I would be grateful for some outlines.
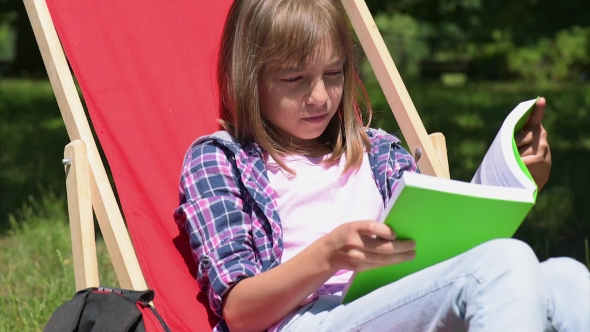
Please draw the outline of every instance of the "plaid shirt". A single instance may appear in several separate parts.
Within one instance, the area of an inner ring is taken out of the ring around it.
[[[197,281],[201,290],[207,293],[211,309],[222,318],[221,301],[225,293],[241,279],[254,276],[280,264],[282,252],[282,230],[274,193],[268,178],[262,152],[257,144],[240,145],[227,132],[219,132],[197,139],[188,150],[183,165],[180,183],[180,205],[174,212],[174,217],[178,225],[188,233],[193,254],[198,263]],[[399,139],[380,130],[369,129],[367,133],[372,144],[368,154],[376,185],[379,189],[385,206],[396,183],[403,171],[419,171],[411,155],[401,147]],[[224,331],[228,328],[222,320],[213,331]]]

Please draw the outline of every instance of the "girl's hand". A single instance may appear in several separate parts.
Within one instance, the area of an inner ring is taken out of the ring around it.
[[[546,102],[544,98],[539,98],[525,127],[520,133],[515,136],[516,143],[523,161],[529,170],[538,187],[539,191],[547,182],[549,177],[551,166],[551,154],[547,138],[547,133],[541,123],[544,116]]]
[[[344,224],[338,227],[328,234],[320,239],[327,250],[327,257],[331,268],[335,271],[342,269],[357,271],[361,271],[387,265],[395,264],[410,260],[415,257],[415,242],[410,240],[400,241],[395,241],[396,235],[389,227],[384,224],[372,221],[356,221]]]

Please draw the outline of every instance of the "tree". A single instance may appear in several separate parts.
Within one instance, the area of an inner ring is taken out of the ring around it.
[[[16,57],[11,65],[8,74],[10,76],[21,76],[44,77],[47,75],[35,37],[22,0],[0,0],[0,20],[16,13],[16,18],[12,23],[17,35],[16,42]]]

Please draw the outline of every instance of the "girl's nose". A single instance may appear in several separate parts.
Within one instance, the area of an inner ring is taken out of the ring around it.
[[[318,79],[320,80],[316,81],[314,85],[312,86],[309,94],[307,103],[311,105],[322,105],[326,103],[329,97],[328,92],[327,90],[323,79]]]

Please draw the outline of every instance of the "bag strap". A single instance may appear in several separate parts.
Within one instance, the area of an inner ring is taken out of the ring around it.
[[[152,290],[138,291],[123,289],[102,287],[98,287],[98,291],[103,292],[110,292],[118,294],[129,301],[134,304],[140,303],[141,307],[148,308],[153,315],[157,320],[158,330],[160,329],[165,332],[170,332],[171,330],[163,319],[150,303],[152,302],[155,296],[155,292]],[[145,331],[145,325],[142,320],[140,320],[135,330],[136,331]],[[143,319],[147,318],[144,315]]]
[[[152,290],[139,291],[123,289],[116,288],[102,287],[98,287],[95,291],[106,293],[111,292],[116,293],[122,296],[132,302],[140,301],[145,304],[149,303],[153,300],[155,296],[155,292]]]

